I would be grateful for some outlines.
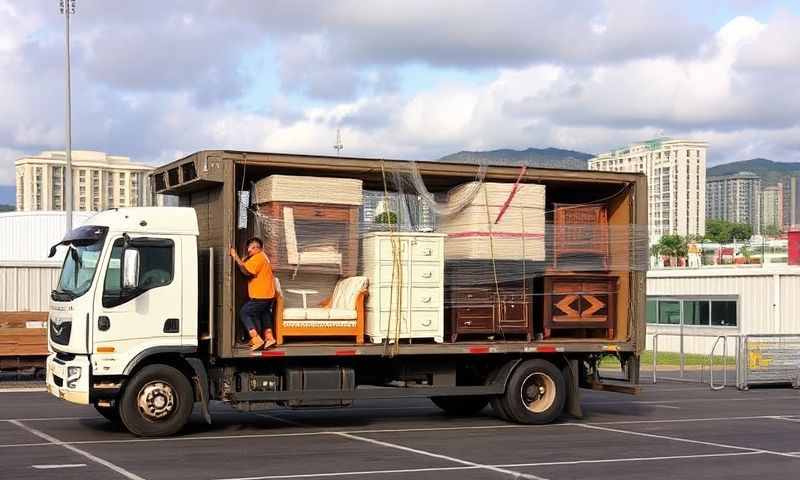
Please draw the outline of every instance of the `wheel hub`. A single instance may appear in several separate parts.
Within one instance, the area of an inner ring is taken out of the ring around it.
[[[540,413],[545,411],[551,407],[555,399],[555,381],[548,375],[542,372],[538,372],[530,375],[523,381],[521,391],[522,402],[527,409],[535,413]]]
[[[146,384],[142,387],[138,395],[137,400],[138,407],[140,411],[146,418],[154,420],[161,420],[169,416],[175,410],[175,395],[172,386],[167,383],[159,381],[154,381]]]

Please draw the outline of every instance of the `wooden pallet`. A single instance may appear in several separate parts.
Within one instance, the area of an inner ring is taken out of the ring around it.
[[[48,316],[47,312],[0,312],[0,357],[39,356],[46,356],[48,352],[47,347],[47,337],[46,322]],[[43,327],[28,328],[40,323]]]

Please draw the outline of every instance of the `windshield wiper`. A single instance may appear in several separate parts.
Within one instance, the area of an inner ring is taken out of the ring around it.
[[[76,297],[74,292],[67,291],[57,288],[51,292],[51,297],[53,300],[64,301],[68,301],[72,300]]]

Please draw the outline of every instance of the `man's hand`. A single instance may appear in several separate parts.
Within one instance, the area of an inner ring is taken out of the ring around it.
[[[230,247],[229,254],[234,260],[238,258],[238,255],[236,249],[232,247]]]

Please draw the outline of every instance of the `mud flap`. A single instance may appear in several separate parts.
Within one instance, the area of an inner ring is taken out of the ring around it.
[[[194,381],[199,398],[197,400],[200,404],[201,413],[205,421],[210,425],[212,422],[208,406],[209,404],[209,382],[206,370],[201,360],[196,358],[186,357],[185,359],[192,368],[194,372]]]
[[[579,419],[583,417],[581,405],[581,394],[579,384],[580,375],[579,366],[579,360],[570,359],[562,369],[562,373],[564,377],[567,388],[567,395],[565,408],[565,412],[574,417]]]

